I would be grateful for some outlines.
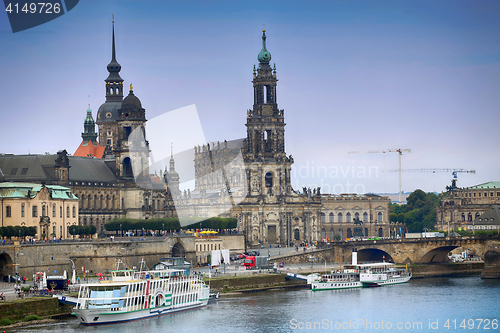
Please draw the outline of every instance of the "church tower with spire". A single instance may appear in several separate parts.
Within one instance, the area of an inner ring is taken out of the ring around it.
[[[285,195],[290,189],[290,174],[293,158],[286,156],[284,135],[285,131],[284,110],[278,109],[277,96],[277,88],[276,65],[270,67],[271,55],[266,46],[266,38],[265,30],[263,30],[262,39],[262,48],[258,56],[259,66],[253,70],[253,82],[254,98],[253,109],[247,111],[247,133],[243,150],[248,175],[250,195],[278,196]]]
[[[84,121],[84,132],[81,133],[82,138],[82,142],[76,151],[73,155],[76,156],[102,158],[104,153],[105,148],[101,146],[97,141],[97,134],[95,131],[95,122],[92,116],[92,111],[89,104],[87,111],[87,115]]]
[[[99,134],[99,143],[108,150],[111,151],[117,147],[118,133],[118,110],[120,109],[123,99],[123,80],[120,76],[121,66],[116,60],[115,41],[114,20],[113,18],[112,37],[112,57],[111,62],[106,66],[109,74],[105,81],[106,101],[99,108],[97,115],[97,122]]]

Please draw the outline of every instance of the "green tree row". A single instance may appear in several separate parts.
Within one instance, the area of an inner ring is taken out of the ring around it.
[[[96,226],[92,225],[74,225],[69,227],[69,234],[74,236],[78,235],[85,236],[92,235],[96,233]]]
[[[11,239],[11,237],[16,237],[35,236],[36,234],[36,227],[32,226],[33,227],[19,226],[2,226],[4,227],[0,227],[0,235],[1,237],[5,237]]]
[[[433,230],[436,222],[436,207],[439,205],[441,194],[437,195],[431,192],[426,193],[418,188],[407,197],[407,204],[399,205],[390,203],[390,221],[404,223],[406,224],[409,232],[422,232],[426,229]]]
[[[229,229],[233,229],[237,227],[237,218],[227,218],[213,217],[199,222],[192,223],[184,227],[181,226],[178,218],[166,218],[144,219],[132,219],[128,218],[114,219],[104,224],[104,228],[108,231],[114,231],[118,234],[119,231],[127,232],[128,231],[146,230],[163,231],[170,231],[184,229]],[[194,221],[199,220],[196,218],[191,219]]]

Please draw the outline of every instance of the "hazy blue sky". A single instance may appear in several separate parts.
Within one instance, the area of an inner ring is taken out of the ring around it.
[[[397,168],[398,154],[348,154],[349,151],[383,150],[393,148],[410,148],[413,152],[403,155],[403,168],[455,168],[476,169],[477,175],[459,174],[458,186],[468,186],[500,179],[500,1],[127,1],[81,1],[73,10],[59,18],[36,28],[12,34],[5,12],[0,14],[0,152],[13,154],[56,152],[62,148],[73,154],[80,142],[88,102],[95,114],[105,99],[106,67],[111,58],[111,14],[115,14],[117,60],[122,66],[121,76],[126,87],[132,82],[149,118],[195,103],[207,141],[238,139],[246,135],[246,112],[253,104],[252,69],[261,48],[261,24],[266,24],[268,48],[277,67],[279,107],[285,110],[286,128],[286,150],[295,160],[292,183],[295,189],[305,186],[322,186],[324,192],[397,192],[398,174],[382,171]],[[452,178],[450,173],[403,173],[403,190],[442,191]]]

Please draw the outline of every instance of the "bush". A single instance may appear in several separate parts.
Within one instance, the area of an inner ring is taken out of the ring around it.
[[[0,326],[2,326],[11,325],[12,323],[12,321],[10,319],[6,318],[2,318],[0,321]]]
[[[22,320],[26,322],[29,321],[37,320],[40,318],[36,315],[28,315]]]

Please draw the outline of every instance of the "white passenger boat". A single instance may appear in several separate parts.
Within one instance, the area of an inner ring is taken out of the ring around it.
[[[396,267],[394,263],[381,262],[379,263],[357,264],[357,253],[354,248],[352,255],[352,264],[344,266],[343,270],[339,271],[333,271],[328,274],[324,274],[320,276],[315,280],[311,282],[311,287],[312,291],[339,289],[367,287],[377,287],[385,285],[396,284],[408,282],[411,278],[411,272],[406,268],[400,269]]]
[[[111,271],[111,280],[105,280],[94,283],[81,284],[77,304],[73,311],[82,324],[89,325],[114,323],[130,321],[164,315],[175,312],[198,308],[206,306],[209,300],[209,287],[196,275],[186,275],[184,270],[173,269],[155,270],[138,270],[118,270]]]

